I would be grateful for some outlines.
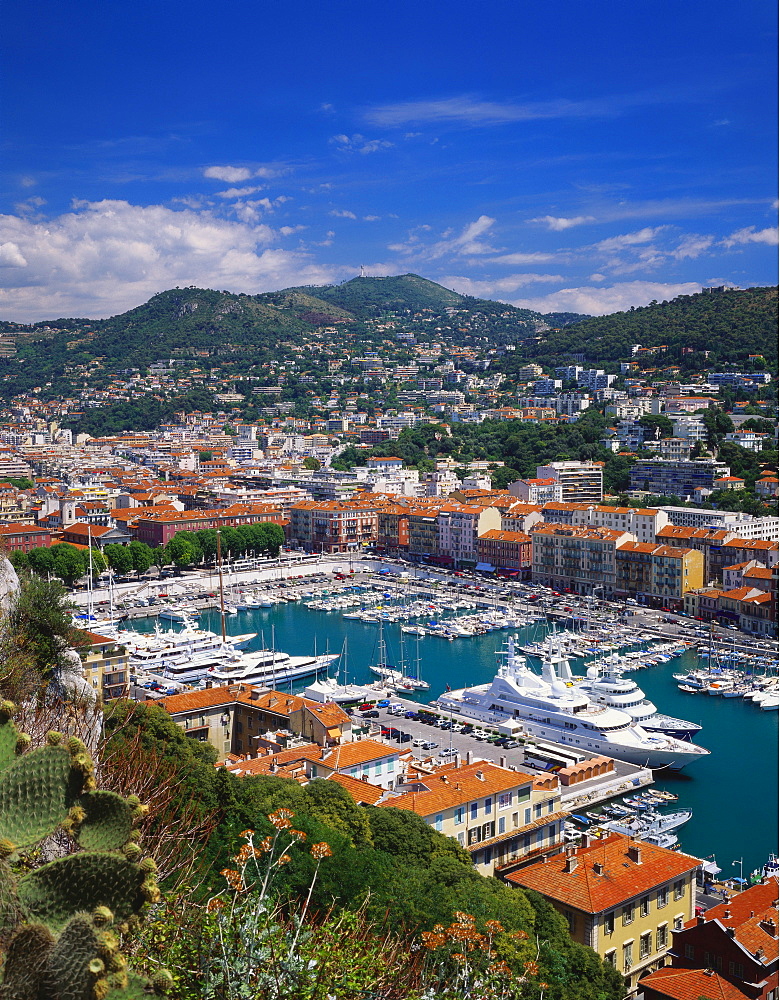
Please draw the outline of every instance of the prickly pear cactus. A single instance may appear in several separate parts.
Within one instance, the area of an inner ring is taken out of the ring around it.
[[[0,703],[0,956],[4,955],[0,985],[0,1000],[131,1000],[165,992],[171,977],[161,971],[151,983],[129,973],[111,926],[115,921],[121,933],[137,922],[145,904],[159,899],[153,859],[142,859],[134,828],[146,812],[137,799],[95,789],[92,759],[80,740],[49,732],[46,746],[30,750],[30,739],[17,731],[13,722],[14,706],[6,702]],[[56,833],[68,835],[72,851],[36,868],[39,845]]]

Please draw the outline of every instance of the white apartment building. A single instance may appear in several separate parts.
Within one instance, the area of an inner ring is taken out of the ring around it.
[[[558,461],[536,468],[536,479],[554,479],[562,485],[562,500],[573,503],[600,503],[603,499],[603,469],[601,465],[593,462],[565,461]]]

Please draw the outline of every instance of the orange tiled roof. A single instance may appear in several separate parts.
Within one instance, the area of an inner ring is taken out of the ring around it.
[[[544,895],[587,913],[601,913],[699,867],[701,861],[691,856],[646,843],[639,845],[628,836],[613,834],[586,847],[579,847],[571,853],[578,863],[571,872],[566,870],[567,855],[562,853],[547,860],[539,861],[507,876],[507,880],[514,884],[537,891]],[[640,861],[631,860],[629,846],[637,846],[640,851]]]
[[[338,769],[346,768],[366,763],[393,755],[398,755],[399,751],[387,745],[372,739],[366,739],[340,745],[334,749],[323,760],[323,764],[329,768]]]
[[[692,969],[682,969],[665,967],[641,978],[640,985],[641,989],[650,989],[672,1000],[700,1000],[705,997],[709,1000],[745,1000],[745,994],[727,980],[712,970]]]
[[[486,796],[492,796],[525,784],[531,784],[533,776],[494,765],[489,762],[481,761],[421,778],[426,790],[418,792],[408,792],[384,803],[384,805],[413,811],[422,816],[428,816],[454,806]]]
[[[335,772],[326,780],[332,780],[344,787],[358,804],[377,805],[385,793],[385,789],[353,777]]]

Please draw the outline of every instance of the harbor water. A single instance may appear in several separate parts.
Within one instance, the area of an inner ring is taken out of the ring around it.
[[[709,757],[699,759],[679,774],[656,772],[657,786],[680,796],[675,808],[692,808],[694,817],[678,831],[681,849],[696,856],[715,860],[723,871],[722,878],[745,876],[765,862],[770,853],[778,853],[778,712],[766,712],[740,698],[731,699],[680,692],[672,674],[703,665],[693,651],[666,663],[630,674],[662,713],[694,721],[703,727],[696,741],[710,751]],[[363,684],[376,679],[368,667],[378,659],[379,625],[344,618],[340,612],[311,611],[304,604],[291,602],[240,612],[225,619],[228,633],[259,632],[249,649],[273,646],[290,654],[341,653],[346,644],[346,659],[332,665],[331,674],[341,669],[340,680]],[[418,655],[422,675],[431,688],[410,696],[425,704],[447,690],[491,681],[498,667],[497,653],[504,645],[506,630],[452,640],[428,636],[421,638],[401,633],[398,623],[383,626],[388,663],[414,671]],[[217,632],[221,631],[218,612],[203,613],[199,623]],[[520,632],[521,643],[540,638],[540,628],[532,626]],[[294,682],[292,690],[299,693],[309,680]],[[582,662],[575,659],[571,663],[577,673],[583,673]],[[153,627],[153,620],[146,620],[144,630]],[[486,757],[491,749],[483,747]]]

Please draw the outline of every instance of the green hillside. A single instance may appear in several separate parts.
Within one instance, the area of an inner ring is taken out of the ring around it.
[[[703,351],[710,351],[706,364],[734,362],[746,366],[748,354],[762,354],[768,365],[777,365],[778,349],[778,287],[761,287],[751,289],[704,292],[605,316],[589,318],[550,334],[525,354],[543,363],[562,363],[574,353],[584,353],[587,361],[606,362],[630,359],[633,344],[651,347],[666,345],[668,355],[678,362],[688,357],[691,368],[701,366]],[[699,358],[683,353],[683,348],[692,348]]]
[[[429,309],[439,312],[449,307],[460,307],[465,297],[434,282],[414,274],[383,277],[357,277],[339,285],[313,287],[303,290],[320,299],[334,304],[362,318],[379,315],[386,312],[418,312]]]

